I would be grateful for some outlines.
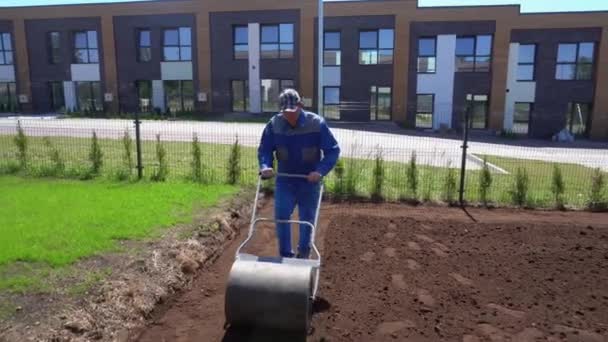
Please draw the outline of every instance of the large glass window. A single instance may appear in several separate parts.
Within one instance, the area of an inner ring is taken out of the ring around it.
[[[386,64],[392,64],[393,60],[394,36],[394,29],[379,29],[381,30],[363,31],[359,32],[359,64],[363,65]]]
[[[513,126],[512,131],[517,134],[529,134],[529,128],[531,115],[533,108],[533,103],[527,103],[519,102],[515,103],[514,112],[513,122]]]
[[[150,62],[152,58],[152,48],[151,31],[147,29],[139,29],[138,32],[138,62]]]
[[[371,86],[370,113],[370,120],[374,121],[379,120],[390,120],[392,111],[391,100],[391,87],[385,87]]]
[[[568,111],[566,119],[566,128],[574,135],[582,136],[586,136],[588,132],[589,123],[589,119],[591,115],[591,104],[585,103],[572,102],[568,104]]]
[[[248,81],[246,80],[232,80],[231,84],[232,112],[250,112]]]
[[[471,114],[469,124],[469,128],[476,129],[487,129],[488,113],[488,106],[489,104],[487,95],[478,95],[468,94],[467,99],[471,106]]]
[[[11,33],[0,33],[0,65],[13,65],[13,50],[11,37]]]
[[[83,31],[79,32],[74,32],[74,63],[80,64],[99,63],[99,55],[97,35],[97,31]]]
[[[0,82],[0,112],[14,112],[18,110],[18,106],[16,90],[16,83],[12,82]]]
[[[245,60],[249,58],[248,49],[249,51],[248,40],[248,26],[235,26],[233,29],[233,53],[234,59],[243,59]]]
[[[63,82],[59,81],[49,82],[49,87],[51,103],[51,110],[58,112],[65,110],[65,102],[64,93]]]
[[[59,64],[61,61],[61,44],[60,37],[61,37],[59,32],[49,32],[47,35],[48,59],[49,64]]]
[[[535,71],[536,45],[532,44],[521,44],[519,47],[518,65],[517,72],[517,81],[534,81]]]
[[[192,61],[192,42],[191,27],[181,27],[179,28],[165,29],[163,32],[163,61]]]
[[[434,97],[434,94],[418,94],[417,97],[416,122],[416,128],[433,128]]]
[[[285,59],[293,58],[294,54],[294,24],[281,24],[277,25],[261,25],[261,59],[274,59],[278,58]]]
[[[76,82],[77,102],[77,106],[80,111],[85,112],[99,112],[103,111],[102,98],[101,87],[100,82]]]
[[[325,32],[324,37],[324,66],[337,66],[341,65],[341,32]]]
[[[420,38],[418,41],[418,50],[417,69],[418,73],[436,73],[436,37],[431,38]]]
[[[335,120],[340,120],[340,87],[324,87],[324,96],[323,100],[324,100],[323,112],[326,119]]]
[[[261,84],[262,108],[263,112],[277,112],[279,109],[279,96],[281,91],[288,88],[294,88],[294,82],[295,81],[291,80],[262,79]]]
[[[139,112],[152,112],[152,81],[148,80],[140,80],[135,83],[137,90],[138,98]]]
[[[179,112],[186,112],[193,111],[194,107],[194,90],[193,81],[189,80],[183,80],[181,81],[164,81],[164,87],[167,107],[171,113],[175,114]]]
[[[489,72],[490,70],[492,49],[492,36],[488,35],[478,35],[480,36],[462,37],[458,37],[456,43],[456,71],[463,72]]]
[[[593,75],[593,70],[595,51],[595,44],[592,42],[582,42],[584,43],[559,44],[556,69],[556,80],[591,80]]]

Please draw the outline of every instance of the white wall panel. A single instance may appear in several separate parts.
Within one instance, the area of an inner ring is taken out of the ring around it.
[[[259,23],[250,23],[248,26],[248,43],[249,49],[248,53],[249,57],[249,72],[248,76],[249,84],[249,95],[250,111],[253,113],[262,113],[261,94],[260,63],[260,27]]]
[[[101,81],[100,72],[100,64],[71,64],[71,77],[72,81]]]
[[[161,62],[161,80],[193,80],[193,66],[192,62],[188,61],[181,62]]]
[[[0,65],[0,82],[15,82],[16,79],[15,74],[15,70],[14,65]]]

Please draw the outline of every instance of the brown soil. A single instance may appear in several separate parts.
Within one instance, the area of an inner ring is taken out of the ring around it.
[[[314,331],[300,340],[318,341],[608,341],[608,215],[577,212],[552,212],[470,209],[466,212],[460,209],[395,205],[334,205],[325,205],[322,214],[319,242],[324,258],[319,301],[313,321]],[[223,307],[225,282],[238,244],[232,243],[213,265],[209,265],[195,281],[191,291],[179,297],[156,317],[153,324],[141,334],[139,341],[291,341],[299,339],[260,331],[225,331]],[[273,230],[270,226],[261,228],[252,251],[265,255],[273,255],[276,249]],[[265,208],[264,215],[270,215],[270,208]]]

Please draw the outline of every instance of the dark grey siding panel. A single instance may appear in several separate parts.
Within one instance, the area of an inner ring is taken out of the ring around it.
[[[61,19],[43,19],[29,20],[25,21],[30,70],[30,74],[32,90],[32,103],[34,111],[43,112],[51,110],[50,91],[48,85],[48,81],[71,81],[70,69],[73,59],[73,35],[74,31],[91,30],[96,30],[98,37],[100,68],[101,75],[104,75],[103,50],[102,44],[103,40],[100,19],[96,18],[63,18]],[[61,64],[50,64],[47,37],[48,32],[60,32],[61,38]],[[104,89],[104,83],[102,78],[102,89]]]
[[[395,16],[358,16],[354,17],[326,17],[324,23],[325,31],[341,31],[341,86],[340,93],[342,106],[341,113],[341,120],[348,121],[370,121],[370,86],[382,86],[391,87],[394,92],[393,81],[393,64],[359,65],[359,32],[363,30],[386,29],[394,29],[395,21]],[[318,27],[315,23],[315,75],[318,75],[317,56]],[[315,77],[315,95],[317,91],[317,77]],[[394,47],[398,44],[395,40]]]
[[[162,33],[163,29],[183,26],[192,28],[192,55],[194,82],[195,90],[199,88],[198,83],[197,46],[197,32],[194,14],[168,14],[163,15],[121,16],[114,18],[114,29],[116,46],[118,79],[119,85],[119,98],[121,111],[132,112],[138,110],[138,100],[135,82],[139,80],[161,80],[162,44]],[[144,63],[138,62],[137,58],[138,40],[137,33],[139,29],[147,29],[151,30],[152,48],[152,61]],[[198,107],[200,104],[195,102]]]
[[[275,11],[214,12],[210,14],[211,54],[212,86],[213,91],[212,95],[213,111],[218,112],[231,112],[231,80],[248,80],[248,60],[233,60],[233,27],[239,25],[246,25],[250,23],[270,24],[289,23],[294,23],[294,58],[290,59],[260,60],[260,79],[287,79],[294,80],[296,87],[299,83],[299,67],[300,51],[299,47],[300,37],[300,10],[279,10]]]
[[[450,35],[464,36],[467,35],[493,35],[496,27],[495,21],[472,21],[468,22],[412,22],[410,25],[410,63],[408,69],[408,102],[406,124],[411,127],[415,126],[417,78],[418,39],[425,36]],[[456,72],[454,82],[453,108],[452,119],[452,127],[459,129],[462,127],[461,119],[462,121],[465,106],[466,94],[485,94],[490,95],[491,83],[491,72]]]
[[[524,30],[512,30],[511,41],[523,44],[536,44],[537,48],[535,65],[536,99],[530,126],[530,136],[540,138],[548,138],[566,126],[566,113],[569,102],[579,102],[592,103],[595,95],[595,72],[593,81],[561,81],[555,79],[555,75],[558,47],[559,43],[584,42],[594,42],[598,43],[601,39],[601,28],[589,28],[585,29],[546,29]],[[598,48],[596,43],[596,56]]]

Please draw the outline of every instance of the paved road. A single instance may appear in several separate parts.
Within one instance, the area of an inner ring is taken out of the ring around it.
[[[373,158],[379,146],[385,160],[407,162],[412,152],[416,152],[418,163],[427,165],[459,167],[461,156],[460,141],[436,137],[409,136],[400,134],[368,132],[348,129],[335,128],[333,130],[343,149],[343,155],[361,158]],[[233,123],[182,121],[171,122],[165,121],[144,121],[141,126],[142,139],[153,140],[157,134],[161,134],[161,139],[165,141],[190,141],[195,132],[201,142],[228,144],[233,143],[236,137],[245,146],[257,146],[264,125],[257,123]],[[592,167],[599,167],[608,172],[608,144],[605,149],[546,147],[527,147],[489,143],[471,142],[467,164],[469,169],[480,169],[480,160],[473,155],[492,155],[513,158],[577,164]],[[129,120],[103,119],[56,119],[52,117],[44,118],[19,118],[28,136],[56,136],[89,137],[94,129],[101,138],[120,138],[126,129],[134,131],[133,122]],[[0,118],[0,134],[15,134],[17,118]],[[500,167],[493,170],[501,173]]]

